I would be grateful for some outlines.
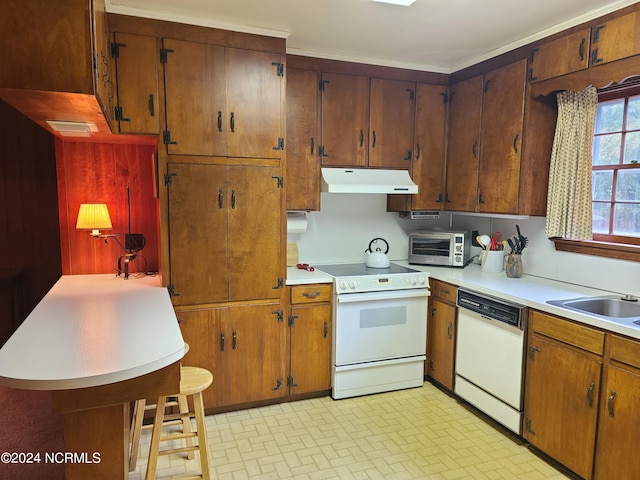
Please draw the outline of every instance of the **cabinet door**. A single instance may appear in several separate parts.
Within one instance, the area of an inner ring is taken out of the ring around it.
[[[412,178],[419,186],[418,194],[412,196],[412,210],[439,210],[443,207],[445,189],[444,184],[445,179],[446,135],[446,86],[420,84],[416,85],[416,101],[414,158],[412,170]]]
[[[279,298],[278,278],[283,278],[281,256],[281,233],[282,189],[278,187],[279,168],[266,166],[228,166],[228,186],[226,203],[229,211],[228,240],[229,251],[218,258],[218,262],[226,264],[228,260],[229,276],[229,301],[243,300]],[[208,246],[216,242],[216,237],[208,237]]]
[[[478,211],[485,213],[517,213],[520,176],[520,163],[524,107],[524,97],[526,69],[526,61],[522,60],[487,73],[484,80],[484,92],[482,104],[482,112],[478,190]]]
[[[299,210],[316,211],[320,209],[320,165],[318,161],[317,150],[319,142],[319,96],[318,83],[321,75],[316,71],[288,68],[286,94],[287,101],[286,170],[285,181],[287,186],[286,191],[286,210]]]
[[[452,391],[454,379],[454,348],[456,307],[443,302],[437,298],[433,298],[431,302],[431,311],[430,322],[428,325],[429,344],[428,375],[440,384]]]
[[[600,415],[595,465],[595,480],[613,479],[622,480],[634,480],[640,477],[640,458],[637,453],[638,428],[640,424],[640,374],[635,371],[620,368],[616,366],[609,366],[608,371],[606,388],[604,392]]]
[[[370,105],[369,166],[406,169],[410,169],[413,155],[412,151],[415,99],[415,83],[372,78],[370,82]]]
[[[170,138],[165,138],[168,154],[197,155],[226,155],[226,133],[227,126],[223,121],[225,79],[224,66],[224,48],[208,45],[164,38],[162,43],[168,60],[164,63],[166,126]]]
[[[278,64],[283,64],[279,54],[231,48],[225,48],[226,83],[226,106],[228,141],[228,156],[237,157],[280,158],[283,152],[279,147],[279,138],[284,136],[281,132],[281,120],[283,76],[279,75]]]
[[[213,408],[229,404],[229,357],[227,347],[231,345],[228,341],[228,309],[224,308],[217,309],[209,309],[182,311],[176,312],[182,335],[185,341],[189,346],[189,351],[182,361],[182,365],[202,367],[213,373],[213,384],[203,392],[205,408]]]
[[[592,471],[594,452],[601,370],[601,362],[595,358],[566,347],[559,343],[534,334],[529,337],[529,352],[527,366],[525,396],[525,418],[524,437],[535,446],[583,478],[589,478]]]
[[[290,394],[298,394],[328,390],[331,385],[330,373],[331,331],[331,320],[332,310],[330,304],[314,305],[292,307],[293,326],[290,327],[291,339],[291,364],[290,373],[293,384],[290,389]]]
[[[121,33],[115,33],[113,53],[115,58],[118,97],[115,115],[115,119],[120,133],[158,134],[160,130],[158,110],[158,51],[155,37]]]
[[[227,259],[227,217],[226,166],[216,165],[169,163],[167,169],[172,183],[167,189],[168,193],[170,268],[170,282],[178,296],[171,297],[175,305],[189,305],[213,302],[223,302],[229,299],[229,283]]]
[[[590,30],[588,28],[560,38],[556,40],[545,43],[531,51],[529,57],[528,80],[531,82],[536,82],[581,70],[586,69],[589,63],[589,56]]]
[[[322,146],[321,160],[323,166],[366,166],[368,161],[369,103],[369,82],[368,77],[329,73],[323,73],[321,98],[322,112]]]
[[[591,65],[597,65],[640,54],[640,12],[635,12],[609,21],[592,29],[591,56]]]
[[[281,397],[286,394],[286,323],[278,318],[279,303],[269,304],[229,307],[229,324],[230,342],[227,341],[230,363],[230,382],[229,386],[230,404],[235,404]]]
[[[447,187],[445,209],[461,211],[475,211],[476,207],[478,179],[478,165],[480,149],[480,126],[482,99],[483,79],[481,75],[451,86],[450,112],[446,183]]]

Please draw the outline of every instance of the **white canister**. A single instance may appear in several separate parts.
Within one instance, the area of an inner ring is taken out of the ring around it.
[[[481,255],[482,262],[481,265],[481,270],[486,273],[502,273],[504,266],[504,252],[501,250],[490,250]]]

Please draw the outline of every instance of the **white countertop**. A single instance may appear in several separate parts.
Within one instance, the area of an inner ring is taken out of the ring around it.
[[[71,275],[61,277],[13,335],[0,350],[0,384],[8,387],[38,390],[59,390],[97,386],[130,379],[161,369],[181,359],[184,355],[184,343],[167,290],[161,286],[158,277],[131,278],[127,280],[113,275]]]
[[[453,268],[415,265],[410,264],[406,261],[393,261],[393,263],[429,273],[429,277],[447,282],[510,301],[609,331],[619,333],[633,338],[640,339],[640,326],[634,327],[552,305],[546,304],[547,300],[561,300],[589,296],[598,296],[619,293],[585,287],[523,274],[522,278],[509,278],[503,273],[483,273],[479,265],[470,265],[465,268]],[[287,270],[287,285],[319,283],[330,283],[333,278],[322,272],[308,272],[290,266]]]
[[[597,296],[608,295],[616,292],[595,289],[523,274],[522,278],[509,278],[503,273],[484,273],[478,265],[470,265],[464,268],[452,268],[414,265],[404,261],[398,261],[394,263],[427,272],[430,277],[483,293],[525,305],[529,307],[596,327],[640,339],[640,326],[633,327],[586,314],[547,304],[547,300],[562,300],[587,296]]]

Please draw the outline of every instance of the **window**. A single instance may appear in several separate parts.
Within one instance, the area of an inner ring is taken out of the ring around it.
[[[593,207],[593,240],[605,242],[640,245],[640,84],[628,88],[600,92],[593,143],[593,189],[592,193]]]

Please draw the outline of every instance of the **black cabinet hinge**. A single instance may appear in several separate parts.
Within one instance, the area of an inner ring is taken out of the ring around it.
[[[297,315],[292,315],[288,317],[288,324],[287,322],[288,327],[294,327],[295,323],[295,319],[299,318],[298,317]]]
[[[607,26],[605,25],[600,25],[593,28],[593,42],[596,43],[599,41],[600,34],[601,30],[605,28]]]
[[[177,142],[171,140],[171,134],[170,130],[166,130],[164,131],[163,132],[163,143],[166,144],[177,144]]]
[[[279,136],[276,146],[272,147],[273,150],[284,150],[284,138],[280,137]]]
[[[275,311],[272,311],[272,315],[273,314],[277,316],[277,321],[278,323],[282,323],[284,320],[284,315],[283,311],[279,310]]]
[[[278,281],[277,285],[272,287],[272,289],[279,289],[284,288],[284,279],[281,277],[279,277],[277,283]]]
[[[118,106],[114,107],[114,119],[117,121],[130,121],[130,118],[126,118],[123,113],[123,109],[121,106]]]
[[[281,389],[283,385],[283,381],[282,378],[278,378],[276,382],[276,386],[271,389],[274,391],[276,391]]]
[[[409,97],[411,101],[413,101],[415,97],[415,93],[413,89],[406,89],[409,94]]]
[[[283,178],[282,176],[274,176],[270,177],[277,180],[277,188],[283,188],[284,185]]]
[[[294,384],[294,380],[293,376],[289,375],[287,378],[287,387],[296,387],[298,386],[295,382]]]
[[[160,50],[160,62],[163,63],[167,63],[168,61],[168,53],[173,53],[174,51],[175,50],[162,48]]]
[[[170,296],[171,297],[180,296],[180,294],[175,291],[175,288],[173,284],[168,284],[167,287],[168,292]]]
[[[329,157],[329,155],[325,153],[325,147],[321,145],[321,146],[318,147],[318,155],[321,157]]]
[[[324,90],[325,92],[325,85],[330,82],[326,80],[319,80],[318,87],[319,91],[323,92]]]
[[[446,92],[442,93],[439,94],[441,95],[443,100],[443,104],[448,104],[449,100],[449,94]]]
[[[167,186],[171,186],[172,184],[172,177],[177,176],[177,174],[175,173],[165,173],[164,176],[164,185]]]
[[[272,65],[276,67],[278,77],[279,76],[284,76],[284,66],[282,63],[278,62],[272,62]]]
[[[535,54],[539,49],[537,48],[535,48],[531,50],[529,54],[529,64],[531,64],[534,62]]]
[[[112,58],[119,58],[120,48],[122,47],[126,47],[126,45],[127,44],[114,42],[110,44],[110,51]]]
[[[533,75],[533,70],[534,69],[530,68],[528,70],[528,76],[527,78],[529,82],[533,81],[537,79],[538,78]]]

